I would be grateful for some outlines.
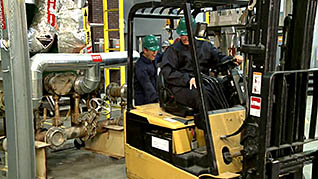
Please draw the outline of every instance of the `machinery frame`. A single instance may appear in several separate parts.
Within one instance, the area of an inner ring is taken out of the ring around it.
[[[131,60],[133,48],[133,24],[135,18],[144,18],[167,19],[177,19],[183,16],[179,15],[183,9],[186,21],[187,28],[191,50],[192,59],[194,60],[195,67],[194,67],[197,86],[198,88],[201,105],[200,107],[202,112],[200,115],[203,119],[205,127],[205,135],[204,135],[207,148],[208,168],[207,166],[209,172],[214,175],[218,175],[217,162],[212,158],[216,158],[214,149],[213,138],[211,130],[211,126],[207,110],[205,106],[204,95],[202,85],[202,78],[200,72],[199,64],[197,59],[196,48],[194,41],[194,30],[190,25],[191,19],[191,15],[195,16],[200,13],[202,7],[214,7],[218,5],[227,5],[228,3],[235,4],[239,6],[247,6],[248,2],[244,0],[234,1],[228,2],[230,1],[180,1],[163,1],[162,3],[158,2],[148,2],[136,4],[131,8],[128,18],[128,90],[127,107],[127,111],[126,116],[133,116],[133,114],[130,114],[130,110],[135,109],[132,102],[133,96],[133,61]],[[173,10],[178,9],[178,13],[173,15]],[[162,14],[167,9],[169,9],[168,14]],[[156,9],[160,9],[158,14],[156,13]],[[147,7],[151,11],[146,11]],[[193,11],[191,14],[191,9]]]
[[[244,148],[241,152],[244,158],[243,163],[242,178],[270,178],[302,178],[302,169],[305,164],[312,163],[312,178],[318,178],[318,154],[317,150],[303,152],[304,145],[318,140],[315,136],[317,123],[318,99],[317,69],[309,69],[309,60],[311,52],[311,44],[317,4],[317,0],[294,1],[292,19],[285,20],[282,58],[279,65],[276,60],[278,29],[278,20],[280,9],[280,1],[272,0],[256,1],[251,10],[247,12],[248,23],[245,28],[247,33],[244,45],[241,50],[249,60],[249,78],[252,83],[248,83],[249,102],[247,119],[242,128],[242,144]],[[195,10],[191,13],[195,16],[200,11],[200,7],[208,7],[212,5],[229,4],[247,5],[248,1],[190,1],[181,0],[172,2],[151,2],[136,4],[130,10],[128,21],[128,103],[126,116],[131,115],[130,110],[135,109],[132,103],[133,93],[133,63],[131,59],[133,46],[133,24],[135,18],[161,18],[174,19],[179,18],[182,9],[186,18],[192,57],[195,63],[195,75],[201,102],[202,118],[208,119],[207,111],[204,104],[204,95],[202,91],[200,71],[198,65],[193,35],[193,30],[189,24],[190,20],[191,8]],[[314,75],[313,86],[313,100],[309,134],[309,138],[305,140],[305,131],[304,127],[309,74]],[[261,80],[260,90],[253,91],[254,85],[251,80],[259,76]],[[260,100],[256,114],[251,111],[253,101],[251,97]],[[212,139],[209,120],[205,120],[205,125],[207,129],[207,138]],[[213,157],[213,141],[206,140],[209,153]],[[171,14],[176,8],[180,8],[177,14]],[[168,14],[162,14],[166,8],[170,9]],[[158,8],[162,8],[159,13],[154,13]],[[214,170],[210,170],[211,174],[218,173]],[[216,165],[212,163],[208,166],[212,168]],[[147,7],[152,10],[146,12]],[[276,71],[280,69],[290,71]]]

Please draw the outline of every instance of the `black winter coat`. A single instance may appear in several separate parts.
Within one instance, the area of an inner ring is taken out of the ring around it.
[[[136,63],[134,68],[135,72],[134,81],[135,105],[140,105],[158,102],[158,96],[156,88],[157,82],[157,70],[155,65],[155,61],[156,60],[152,61],[148,59],[141,53],[140,56],[141,56],[139,60]]]
[[[194,64],[192,60],[190,48],[184,45],[180,41],[169,47],[163,55],[161,66],[161,71],[165,79],[167,86],[173,93],[177,102],[184,105],[194,108],[195,110],[199,110],[201,104],[199,99],[198,90],[194,87],[191,91],[189,88],[189,82],[191,78],[195,76],[194,73]],[[227,59],[229,56],[222,55],[211,43],[204,41],[195,40],[198,60],[200,67],[201,72],[207,75],[209,74],[209,69],[220,62]],[[207,109],[211,110],[219,108],[214,98],[215,94],[209,86],[203,85],[203,88],[206,93],[207,100],[206,98]]]
[[[189,86],[189,81],[194,75],[194,65],[192,60],[190,48],[182,44],[180,40],[178,42],[167,49],[166,53],[164,53],[161,66],[162,73],[163,73],[166,81],[169,85],[176,86],[184,87]],[[220,62],[222,60],[226,60],[228,56],[221,54],[211,43],[204,41],[199,40],[195,40],[197,49],[197,55],[200,67],[201,72],[204,74],[209,75],[209,69]]]

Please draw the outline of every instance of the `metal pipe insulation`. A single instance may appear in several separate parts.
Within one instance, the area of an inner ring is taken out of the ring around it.
[[[42,96],[43,87],[42,84],[42,76],[44,71],[56,71],[79,70],[86,70],[84,77],[80,77],[76,80],[75,85],[75,90],[80,94],[88,93],[96,89],[99,83],[100,79],[100,69],[99,65],[106,66],[118,64],[122,64],[127,63],[127,52],[111,52],[109,53],[104,53],[82,54],[65,54],[61,53],[55,54],[47,54],[45,53],[37,54],[31,58],[31,65],[32,87],[32,94],[33,108],[35,109],[39,107]],[[134,51],[133,54],[133,59],[135,60],[139,58],[140,56],[138,52]]]
[[[75,80],[75,85],[74,87],[76,92],[80,94],[83,94],[88,93],[94,90],[98,87],[100,80],[100,68],[99,64],[97,64],[87,70],[86,71],[85,76],[81,76]]]

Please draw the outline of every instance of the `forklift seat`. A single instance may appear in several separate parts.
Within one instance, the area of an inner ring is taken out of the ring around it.
[[[170,89],[167,88],[165,84],[165,80],[162,73],[160,72],[159,71],[158,79],[158,83],[157,85],[159,97],[159,103],[161,108],[165,111],[174,115],[184,117],[189,116],[193,116],[194,114],[194,109],[190,107],[184,105],[177,102],[173,94]]]

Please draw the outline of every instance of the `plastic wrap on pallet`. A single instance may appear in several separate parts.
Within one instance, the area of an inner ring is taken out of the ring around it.
[[[61,0],[62,6],[58,14],[58,22],[59,26],[58,37],[58,49],[59,53],[76,53],[80,52],[81,49],[85,47],[86,35],[86,34],[83,28],[83,16],[82,9],[78,8],[78,4],[74,2],[72,1],[74,0]]]
[[[43,52],[47,52],[53,44],[57,31],[56,15],[59,8],[60,8],[60,4],[58,0],[39,0],[35,2],[38,9],[38,10],[34,17],[33,21],[28,31],[28,41],[30,52],[34,53]]]

